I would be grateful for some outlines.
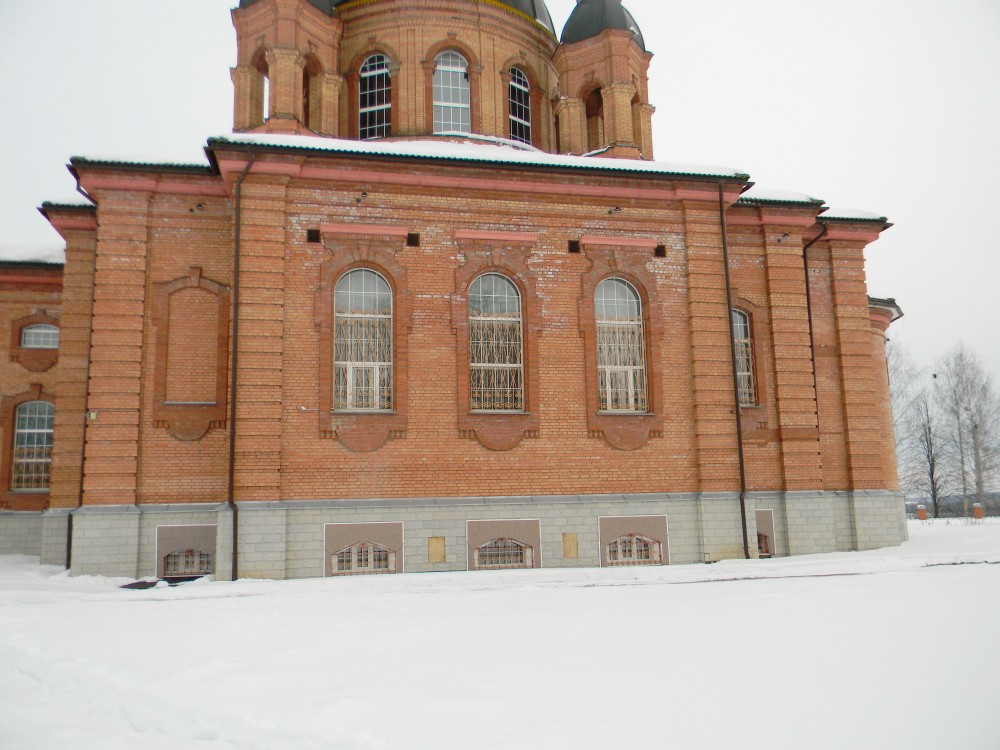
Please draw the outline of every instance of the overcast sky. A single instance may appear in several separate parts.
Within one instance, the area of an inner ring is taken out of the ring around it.
[[[626,0],[654,56],[649,75],[657,160],[725,165],[744,169],[760,187],[809,193],[836,208],[862,209],[886,215],[895,225],[867,250],[869,293],[897,299],[906,316],[890,330],[891,345],[904,344],[925,367],[961,339],[982,357],[996,379],[1000,377],[1000,329],[987,314],[1000,281],[996,210],[1000,159],[1000,2],[993,0],[846,0],[823,4],[798,0]],[[228,13],[235,0],[0,0],[0,257],[19,258],[59,255],[61,240],[34,209],[44,200],[80,202],[65,166],[70,155],[121,156],[203,163],[205,138],[232,130],[232,87],[228,70],[235,60],[235,36]],[[573,6],[573,0],[548,0],[558,33]]]

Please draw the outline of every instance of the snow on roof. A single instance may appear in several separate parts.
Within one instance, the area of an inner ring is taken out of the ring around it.
[[[32,246],[28,245],[16,245],[8,246],[0,245],[0,261],[29,262],[56,264],[61,264],[65,262],[64,245],[54,244]]]
[[[768,189],[755,186],[741,196],[740,200],[747,202],[801,203],[812,205],[822,205],[823,200],[807,194],[796,192],[781,190]]]
[[[585,157],[545,153],[530,146],[500,138],[462,133],[441,133],[441,139],[369,141],[354,141],[325,137],[267,134],[233,134],[209,139],[209,146],[219,143],[257,145],[284,148],[379,156],[390,156],[515,164],[527,166],[556,167],[724,178],[749,179],[744,171],[728,167],[622,159]]]
[[[886,222],[887,218],[885,216],[865,211],[853,209],[835,209],[831,208],[824,212],[821,218],[825,219],[863,221],[869,221]]]

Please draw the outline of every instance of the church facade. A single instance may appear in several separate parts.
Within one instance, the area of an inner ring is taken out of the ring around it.
[[[901,313],[895,302],[867,296],[863,249],[890,225],[882,216],[832,210],[808,196],[750,191],[750,176],[733,169],[661,163],[653,158],[648,52],[638,25],[619,0],[580,0],[559,37],[541,0],[242,0],[232,14],[237,36],[233,134],[208,139],[204,165],[72,160],[69,168],[90,201],[87,205],[44,204],[41,211],[66,241],[66,265],[0,263],[0,294],[9,352],[1,358],[0,551],[34,554],[79,573],[137,576],[289,577],[507,568],[667,564],[871,548],[901,543],[906,531],[896,475],[884,347],[885,328]]]

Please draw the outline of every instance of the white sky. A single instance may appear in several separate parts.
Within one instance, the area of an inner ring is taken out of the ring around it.
[[[992,209],[998,193],[992,178],[1000,172],[1000,91],[1000,4],[993,0],[844,0],[823,6],[798,0],[698,0],[626,0],[654,56],[650,74],[657,160],[725,165],[746,169],[759,187],[815,194],[833,207],[863,209],[886,215],[895,225],[867,252],[870,294],[895,297],[906,314],[889,332],[894,343],[907,345],[919,363],[928,366],[961,338],[982,357],[995,377],[1000,378],[1000,329],[985,314],[1000,276]],[[31,0],[0,0],[0,256],[32,257],[61,248],[61,240],[34,209],[44,200],[80,200],[65,166],[70,156],[91,154],[180,159],[202,164],[204,139],[232,129],[232,89],[228,71],[235,59],[235,37],[228,14],[235,0]],[[573,6],[573,0],[547,1],[558,32]]]

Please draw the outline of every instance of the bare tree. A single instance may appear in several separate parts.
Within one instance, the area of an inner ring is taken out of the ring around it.
[[[929,496],[934,518],[939,517],[942,503],[947,494],[949,487],[947,440],[942,433],[942,415],[928,389],[922,389],[914,398],[908,411],[909,421],[905,424],[907,452],[907,471],[903,486],[916,493]]]
[[[914,362],[908,350],[899,343],[891,342],[886,351],[891,407],[897,464],[901,487],[905,493],[910,490],[907,480],[913,472],[914,448],[913,443],[916,399],[919,394],[918,382],[923,374]]]
[[[990,376],[985,370],[980,359],[960,343],[939,362],[938,370],[935,374],[937,403],[947,416],[946,429],[952,448],[952,468],[960,479],[963,502],[963,515],[968,515],[968,501],[973,489],[976,500],[985,506],[985,492],[997,485],[1000,456],[1000,402]]]

